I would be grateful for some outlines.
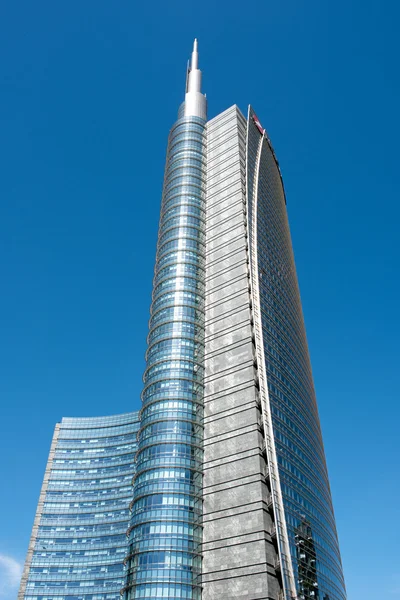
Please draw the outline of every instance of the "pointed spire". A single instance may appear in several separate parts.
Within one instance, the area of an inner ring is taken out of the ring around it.
[[[201,92],[201,72],[198,67],[199,58],[198,53],[198,43],[197,38],[195,38],[191,58],[191,62],[188,80],[188,85],[187,92]]]
[[[197,38],[195,38],[193,46],[193,48],[191,60],[191,70],[198,69],[198,43]]]
[[[198,43],[197,38],[194,40],[191,58],[190,68],[187,77],[185,104],[184,112],[185,116],[198,116],[206,120],[207,108],[207,104],[205,96],[201,92],[202,73],[198,67],[199,62],[198,49]]]

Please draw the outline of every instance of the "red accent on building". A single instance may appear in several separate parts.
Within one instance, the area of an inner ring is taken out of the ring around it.
[[[253,118],[254,123],[262,135],[263,133],[264,135],[264,130],[257,116],[254,114],[252,118]]]

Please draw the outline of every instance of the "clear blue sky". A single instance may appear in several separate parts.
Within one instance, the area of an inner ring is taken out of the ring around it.
[[[0,445],[2,492],[0,498],[0,599],[14,600],[20,565],[24,560],[54,424],[63,416],[110,414],[138,409],[167,135],[183,96],[186,64],[194,36],[199,38],[201,64],[211,117],[236,102],[244,111],[251,101],[272,139],[282,167],[341,546],[349,600],[400,599],[399,502],[399,308],[400,302],[398,225],[400,216],[399,147],[399,4],[393,0],[281,1],[151,2],[96,0],[60,2],[2,2],[0,8],[0,309]]]

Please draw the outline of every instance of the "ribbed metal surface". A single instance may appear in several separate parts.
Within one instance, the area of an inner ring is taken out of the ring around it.
[[[126,598],[130,600],[138,598],[181,598],[193,599],[200,598],[201,547],[202,437],[204,329],[204,284],[205,134],[205,122],[197,117],[184,117],[177,121],[170,133],[159,232],[144,385],[134,487],[127,562]]]

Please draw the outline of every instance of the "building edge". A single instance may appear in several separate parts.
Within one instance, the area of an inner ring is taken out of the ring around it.
[[[55,427],[45,471],[36,511],[27,553],[20,585],[18,593],[17,600],[24,600],[30,570],[37,537],[47,491],[55,453],[59,435],[61,424],[57,423]]]

